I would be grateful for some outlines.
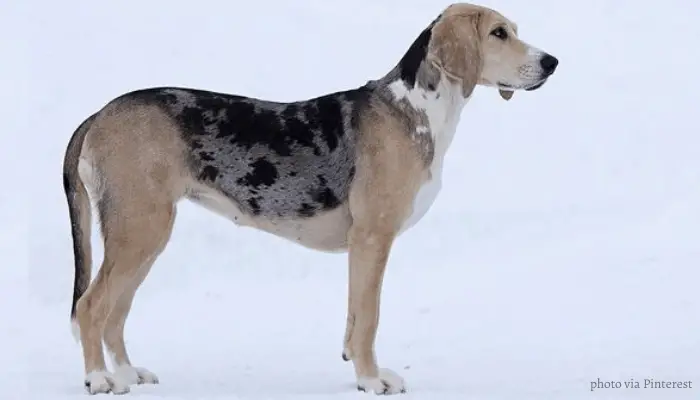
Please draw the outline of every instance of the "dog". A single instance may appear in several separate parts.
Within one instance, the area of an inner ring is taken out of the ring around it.
[[[353,363],[358,390],[380,394],[405,393],[405,381],[392,370],[378,367],[374,347],[383,277],[392,244],[399,235],[415,225],[430,208],[440,189],[443,160],[455,133],[461,112],[477,86],[494,87],[506,101],[517,91],[532,91],[542,87],[558,66],[556,57],[518,39],[517,25],[493,9],[458,2],[447,7],[419,34],[395,66],[384,76],[354,88],[296,102],[277,102],[192,88],[164,87],[141,89],[118,96],[81,123],[68,142],[63,162],[63,177],[70,218],[75,267],[71,321],[83,353],[87,392],[125,394],[133,384],[158,383],[158,377],[147,369],[133,366],[124,345],[124,327],[135,293],[170,238],[178,202],[185,198],[233,221],[236,225],[255,228],[317,251],[348,253],[349,270],[347,321],[342,358]],[[94,203],[104,244],[104,259],[95,279],[91,282],[91,207]],[[102,346],[104,341],[115,372],[107,371]]]

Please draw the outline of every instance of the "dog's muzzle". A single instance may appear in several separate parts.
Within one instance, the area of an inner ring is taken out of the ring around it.
[[[532,91],[536,90],[540,88],[545,84],[547,80],[555,71],[558,65],[558,59],[553,56],[549,54],[545,54],[540,60],[540,66],[542,69],[541,80],[533,85],[525,88],[525,91]]]

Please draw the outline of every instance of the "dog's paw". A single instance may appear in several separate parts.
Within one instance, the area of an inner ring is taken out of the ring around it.
[[[130,385],[137,384],[155,384],[159,383],[158,377],[150,371],[144,368],[134,367],[130,365],[123,365],[116,368],[114,374],[117,379]]]
[[[122,381],[120,377],[114,375],[105,370],[101,371],[94,371],[86,375],[85,382],[84,381],[85,387],[89,394],[107,393],[120,394],[124,394],[129,392],[129,386],[127,382]]]
[[[357,388],[360,391],[382,395],[405,393],[406,391],[405,383],[402,377],[389,369],[382,368],[379,371],[378,377],[358,377]]]

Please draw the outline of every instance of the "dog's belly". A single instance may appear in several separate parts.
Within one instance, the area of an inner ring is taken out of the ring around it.
[[[255,218],[254,223],[256,228],[286,239],[311,249],[327,252],[346,252],[348,247],[347,237],[352,221],[347,203],[332,210],[319,213],[312,217],[279,220],[260,217]]]
[[[236,225],[255,228],[289,240],[311,249],[328,252],[343,252],[347,250],[347,236],[352,220],[347,202],[343,203],[331,210],[321,212],[309,217],[285,218],[274,218],[266,216],[252,216],[244,212],[232,201],[224,195],[210,188],[200,187],[187,197],[192,201],[223,217],[233,221]]]
[[[422,219],[432,206],[441,188],[441,180],[439,175],[436,178],[427,180],[419,189],[414,199],[412,212],[402,225],[400,231],[402,233],[411,228]]]

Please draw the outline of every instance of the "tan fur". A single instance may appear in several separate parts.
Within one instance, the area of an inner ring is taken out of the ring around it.
[[[496,86],[498,77],[513,74],[508,69],[515,70],[514,66],[525,64],[528,56],[528,45],[517,37],[518,27],[515,23],[496,11],[485,7],[463,3],[458,3],[447,7],[433,30],[434,37],[438,39],[430,50],[430,55],[434,57],[448,74],[459,78],[463,83],[466,95],[477,83],[486,86]],[[504,27],[509,35],[505,43],[489,36],[490,31],[500,26]],[[500,96],[505,100],[511,100],[515,90],[499,89]]]
[[[396,119],[391,111],[385,106],[378,106],[363,121],[357,173],[350,195],[350,207],[352,211],[353,223],[349,233],[349,284],[348,321],[345,337],[345,359],[353,359],[357,376],[376,376],[378,369],[374,352],[374,345],[379,315],[379,304],[383,275],[391,246],[400,229],[403,222],[411,212],[412,201],[420,185],[427,175],[417,144],[407,139],[404,122]]]
[[[117,104],[98,116],[84,142],[83,157],[93,176],[86,179],[93,182],[92,192],[99,201],[106,202],[105,211],[100,217],[104,238],[104,259],[97,276],[77,304],[76,313],[84,355],[86,373],[106,368],[101,345],[103,337],[109,349],[119,361],[128,362],[123,336],[123,324],[138,286],[144,280],[150,266],[168,241],[175,216],[175,203],[184,193],[188,176],[183,161],[183,146],[171,121],[157,108],[124,108]]]
[[[483,13],[476,10],[471,7],[449,7],[444,13],[433,29],[433,37],[429,51],[428,59],[437,62],[447,74],[448,77],[457,77],[462,83],[464,97],[469,97],[481,75],[482,64],[482,53],[479,29]]]

